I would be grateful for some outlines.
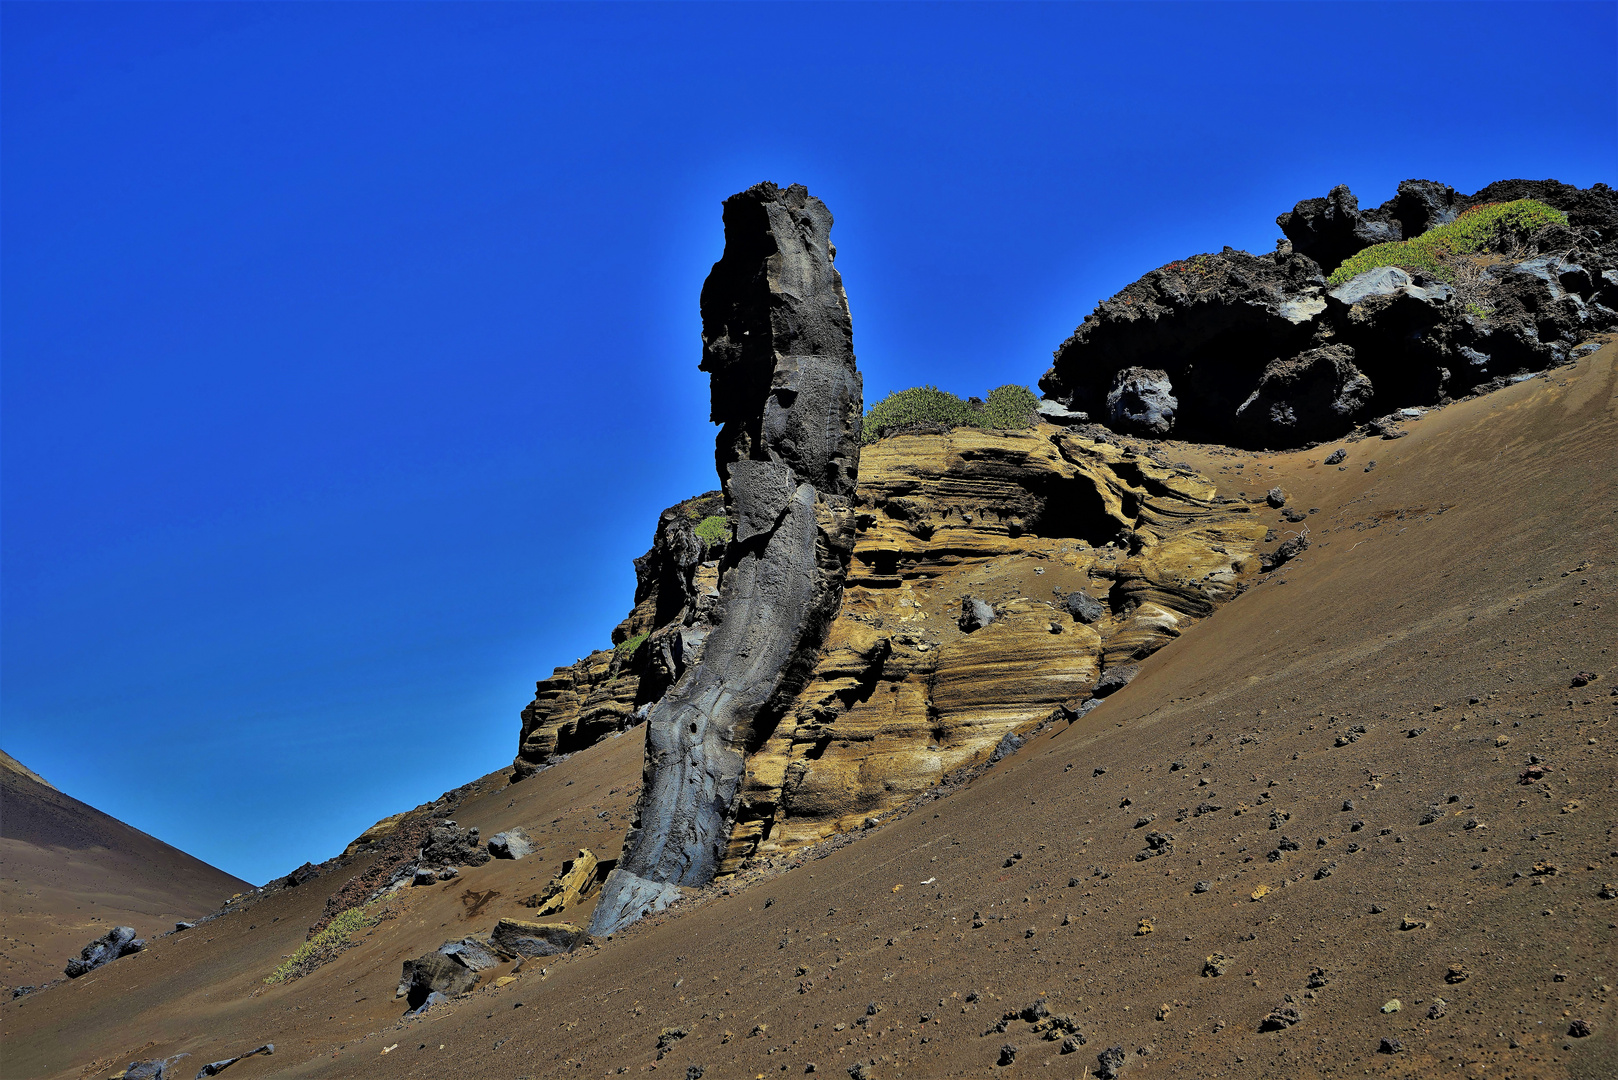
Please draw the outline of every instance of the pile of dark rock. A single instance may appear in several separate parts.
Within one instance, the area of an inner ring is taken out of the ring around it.
[[[1098,421],[1127,434],[1219,442],[1248,447],[1291,447],[1341,436],[1366,419],[1404,407],[1436,405],[1562,364],[1592,349],[1591,336],[1618,328],[1618,193],[1602,183],[1584,190],[1554,181],[1499,181],[1469,196],[1429,180],[1406,180],[1383,206],[1363,212],[1346,185],[1301,203],[1276,219],[1286,236],[1272,253],[1260,256],[1229,248],[1155,269],[1100,305],[1056,351],[1054,364],[1039,382],[1047,400],[1040,415],[1056,422]],[[1377,268],[1330,288],[1326,277],[1349,257],[1374,244],[1413,238],[1477,205],[1534,198],[1567,213],[1568,225],[1551,225],[1478,258],[1453,282],[1431,280],[1396,267]]]

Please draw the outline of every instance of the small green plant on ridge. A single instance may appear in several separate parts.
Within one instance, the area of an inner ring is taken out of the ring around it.
[[[694,527],[695,535],[706,544],[713,544],[727,539],[729,534],[728,518],[723,515],[711,515],[706,517]]]
[[[649,637],[649,632],[642,632],[614,646],[614,653],[624,656],[632,655]]]
[[[886,430],[914,423],[932,423],[988,429],[1024,429],[1033,426],[1038,399],[1028,388],[1015,384],[1007,384],[991,390],[983,402],[968,401],[932,386],[916,387],[892,393],[871,407],[865,414],[863,426],[863,443],[875,443]]]
[[[273,985],[301,977],[308,974],[340,953],[358,945],[351,939],[355,933],[375,925],[385,917],[385,913],[374,910],[376,906],[375,902],[345,910],[318,933],[300,946],[262,982]]]
[[[1518,242],[1539,228],[1554,224],[1567,225],[1567,214],[1537,200],[1523,199],[1509,202],[1484,204],[1470,208],[1454,221],[1431,229],[1412,239],[1374,245],[1350,257],[1329,276],[1328,285],[1340,285],[1367,271],[1387,266],[1394,266],[1446,282],[1455,281],[1457,258],[1488,250],[1498,244]]]

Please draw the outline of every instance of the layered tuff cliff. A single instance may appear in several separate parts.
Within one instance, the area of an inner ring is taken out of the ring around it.
[[[1257,551],[1267,535],[1259,504],[1219,496],[1205,477],[1092,430],[1087,434],[1043,424],[1025,431],[975,431],[892,436],[865,448],[853,497],[855,541],[841,604],[805,684],[749,756],[718,873],[737,871],[749,858],[792,851],[882,816],[1048,722],[1066,723],[1094,705],[1103,675],[1122,686],[1136,663],[1230,598],[1260,569]],[[694,531],[713,502],[687,501],[661,514],[652,549],[637,562],[637,605],[613,635],[634,648],[600,651],[547,679],[526,711],[516,775],[525,775],[638,721],[708,622],[669,601],[679,596],[712,605],[722,545],[700,541]],[[962,620],[962,606],[988,608]]]

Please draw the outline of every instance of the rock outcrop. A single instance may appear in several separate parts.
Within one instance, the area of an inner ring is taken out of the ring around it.
[[[942,783],[951,773],[986,762],[1010,735],[1017,741],[1045,723],[1075,719],[1107,673],[1132,666],[1237,593],[1243,578],[1259,569],[1255,550],[1267,531],[1248,503],[1218,498],[1209,480],[1105,441],[1046,425],[1027,432],[954,431],[946,435],[896,436],[865,448],[855,506],[859,533],[841,607],[809,683],[767,741],[751,756],[724,870],[736,870],[754,856],[784,853],[860,826]],[[978,605],[993,611],[993,621],[982,622]]]
[[[1065,427],[1046,425],[1025,432],[955,431],[893,436],[864,448],[854,498],[856,541],[843,601],[807,683],[768,738],[750,754],[720,873],[737,870],[750,858],[788,853],[881,816],[961,770],[981,764],[1054,716],[1062,723],[1126,682],[1137,662],[1231,597],[1261,565],[1255,552],[1267,529],[1248,503],[1218,498],[1212,483],[1188,470]],[[626,671],[620,694],[637,697],[636,676]],[[552,722],[566,728],[577,714],[558,710]]]
[[[578,926],[562,922],[535,922],[511,919],[500,919],[491,935],[491,943],[511,955],[528,958],[565,953],[588,941],[588,935]]]
[[[425,1003],[430,995],[437,993],[452,997],[468,992],[476,986],[481,972],[497,965],[500,959],[489,947],[472,937],[446,943],[433,952],[403,963],[396,996],[407,998],[410,1009],[417,1009]]]
[[[516,777],[646,719],[646,765],[633,828],[597,904],[588,931],[600,937],[677,899],[682,889],[865,824],[960,773],[1014,751],[1035,728],[1079,718],[1132,676],[1136,663],[1238,592],[1267,530],[1248,503],[1219,497],[1212,483],[1187,468],[1125,447],[1063,408],[1052,423],[1014,432],[961,428],[890,435],[859,452],[859,396],[846,305],[830,256],[829,213],[803,190],[761,186],[726,201],[726,251],[703,290],[704,368],[712,374],[713,419],[722,425],[715,456],[724,489],[665,510],[649,553],[637,562],[636,608],[612,634],[617,646],[556,672],[525,711]],[[1306,350],[1309,321],[1327,308],[1319,266],[1301,255],[1277,262],[1233,253],[1184,272],[1216,278],[1205,306],[1213,336],[1237,326],[1265,331],[1294,360],[1229,407],[1265,416],[1330,414],[1359,392],[1352,349],[1335,345]],[[1171,426],[1177,408],[1165,370],[1133,364],[1114,405]],[[1240,279],[1258,300],[1233,320],[1215,294]],[[551,914],[568,888],[566,870],[536,902]],[[575,862],[583,889],[595,879]]]
[[[854,493],[859,460],[862,396],[852,348],[851,321],[829,238],[832,216],[798,184],[784,190],[766,182],[725,200],[726,248],[702,289],[703,369],[710,374],[711,418],[722,426],[715,448],[729,531],[699,662],[685,670],[648,711],[646,775],[623,856],[603,887],[590,932],[604,934],[673,901],[682,886],[703,885],[715,875],[728,845],[747,754],[767,737],[809,674],[838,603],[855,532],[848,501]],[[694,627],[702,613],[692,610],[680,622]]]
[[[554,914],[579,903],[592,892],[596,882],[598,859],[589,849],[581,849],[577,858],[565,862],[560,871],[542,891],[523,901],[524,905],[535,909],[536,916]]]
[[[1601,183],[1585,190],[1552,181],[1501,181],[1468,196],[1433,181],[1409,180],[1382,206],[1365,212],[1344,185],[1277,218],[1286,237],[1272,254],[1257,256],[1230,248],[1176,262],[1152,271],[1100,305],[1055,352],[1054,365],[1039,382],[1048,400],[1041,415],[1086,413],[1125,433],[1264,447],[1295,446],[1340,436],[1365,419],[1406,407],[1435,405],[1566,361],[1588,336],[1618,328],[1618,193]],[[1326,275],[1369,245],[1416,237],[1478,205],[1534,198],[1567,213],[1568,224],[1544,226],[1525,239],[1503,237],[1488,251],[1458,264],[1451,281],[1430,280],[1394,267],[1381,267],[1329,289]]]
[[[147,943],[136,936],[136,931],[133,927],[121,926],[114,928],[85,946],[78,957],[69,960],[64,971],[69,979],[77,978],[116,959],[142,951]]]
[[[650,706],[695,661],[712,623],[712,608],[718,601],[719,560],[725,549],[725,538],[718,531],[728,529],[722,491],[712,491],[677,504],[661,513],[650,550],[635,561],[637,583],[633,611],[611,632],[612,648],[597,651],[569,666],[556,668],[550,678],[537,683],[535,699],[522,711],[518,753],[514,762],[513,779],[528,777],[557,757],[581,749],[643,721]]]

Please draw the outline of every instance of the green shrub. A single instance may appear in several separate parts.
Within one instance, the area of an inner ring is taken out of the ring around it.
[[[967,401],[932,386],[917,387],[893,393],[875,404],[864,414],[863,441],[867,444],[876,442],[887,429],[915,423],[930,423],[991,429],[1020,429],[1032,426],[1038,399],[1027,387],[1008,384],[990,391],[985,402]]]
[[[1537,229],[1553,224],[1567,224],[1566,214],[1538,200],[1524,199],[1503,203],[1482,204],[1468,210],[1451,223],[1438,226],[1412,239],[1375,245],[1352,255],[1327,278],[1330,285],[1339,285],[1367,271],[1386,266],[1394,266],[1447,282],[1455,279],[1455,258],[1519,242]]]
[[[694,527],[695,535],[705,543],[710,545],[726,540],[729,534],[728,519],[725,515],[711,515],[706,517]]]
[[[375,925],[389,914],[384,911],[374,911],[375,903],[348,909],[340,914],[322,930],[303,944],[269,976],[262,980],[267,984],[275,984],[302,977],[349,948],[355,947],[358,943],[351,940],[354,933]]]
[[[649,638],[649,632],[642,632],[614,646],[614,653],[625,656],[631,655]]]
[[[1014,384],[1006,384],[989,392],[985,401],[984,414],[986,422],[979,426],[996,429],[1023,429],[1033,425],[1039,398],[1025,386]]]

